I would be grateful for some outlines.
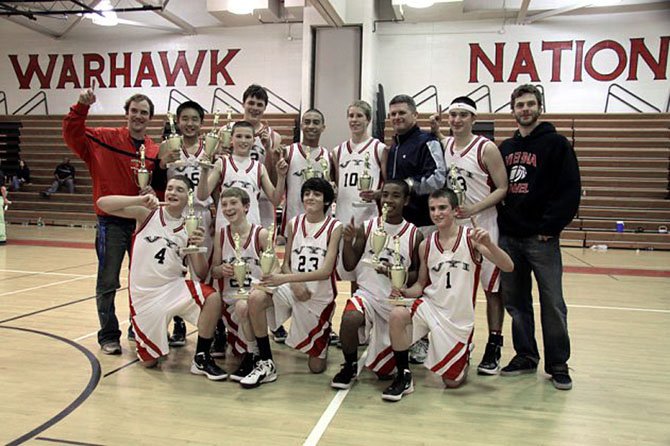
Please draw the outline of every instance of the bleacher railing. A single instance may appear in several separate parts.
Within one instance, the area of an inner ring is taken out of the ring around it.
[[[47,97],[45,92],[41,91],[34,95],[22,105],[13,112],[12,115],[22,114],[27,115],[40,105],[44,104],[45,111],[44,115],[49,115],[48,108]],[[28,110],[24,112],[24,108],[28,108]]]
[[[4,106],[4,115],[8,115],[8,109],[6,95],[4,91],[0,91],[0,105]]]
[[[214,91],[213,95],[212,102],[211,110],[216,110],[216,105],[217,101],[223,103],[226,111],[229,107],[234,113],[240,113],[242,106],[242,102],[234,96],[218,86]],[[239,110],[233,103],[240,107]],[[221,96],[220,94],[224,95],[226,96]]]
[[[608,87],[605,107],[603,112],[607,114],[611,97],[618,100],[630,108],[640,113],[645,113],[642,109],[637,107],[629,102],[620,95],[626,94],[629,95],[629,100],[632,98],[640,102],[655,111],[660,113],[661,109],[653,105],[639,96],[619,84],[613,83]]]
[[[438,92],[435,85],[429,85],[417,93],[411,96],[415,99],[417,109],[421,105],[430,100],[434,98],[435,106],[435,110],[437,113],[441,113],[440,106],[438,96]],[[423,94],[430,91],[433,92],[425,98],[420,101],[416,99]]]
[[[177,89],[170,89],[169,94],[167,108],[168,113],[171,109],[171,106],[173,101],[177,103],[177,107],[184,102],[193,100]],[[204,112],[207,112],[206,108]]]
[[[481,85],[481,86],[472,91],[464,96],[471,98],[477,105],[481,100],[487,99],[488,111],[490,113],[492,109],[490,89],[488,85]],[[476,99],[474,98],[475,94],[483,90],[484,94],[480,97]]]

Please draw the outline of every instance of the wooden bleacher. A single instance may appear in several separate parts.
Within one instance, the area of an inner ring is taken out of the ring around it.
[[[68,149],[62,138],[62,115],[46,116],[0,116],[0,123],[20,120],[23,125],[20,136],[21,155],[31,170],[31,178],[32,184],[23,186],[20,192],[11,192],[12,205],[5,214],[5,219],[10,223],[21,223],[36,224],[39,220],[48,225],[69,226],[94,226],[96,221],[92,201],[92,181],[85,164]],[[63,190],[47,199],[40,198],[39,192],[46,190],[53,180],[53,171],[65,156],[69,156],[76,171],[75,194],[67,194]],[[291,114],[266,114],[264,120],[281,135],[284,144],[292,143],[296,116]],[[91,115],[86,124],[91,127],[118,127],[125,124],[125,116],[113,115]],[[156,141],[160,141],[166,116],[156,115],[148,128],[148,135]],[[213,116],[207,114],[203,128],[208,132],[212,125]],[[242,115],[232,115],[233,120],[240,120]]]
[[[580,167],[583,194],[578,214],[562,235],[562,245],[588,247],[596,245],[606,245],[611,248],[656,249],[670,249],[670,234],[659,232],[659,227],[670,227],[670,198],[669,194],[670,164],[670,113],[654,114],[558,114],[550,113],[543,115],[542,119],[553,123],[558,131],[574,143]],[[495,126],[495,140],[499,143],[513,134],[516,129],[516,123],[510,114],[479,114],[478,121],[493,121]],[[421,114],[419,124],[422,128],[429,129],[429,115]],[[388,120],[384,131],[388,144],[394,132]],[[616,233],[616,221],[625,221],[625,233]],[[444,122],[446,132],[448,128]]]

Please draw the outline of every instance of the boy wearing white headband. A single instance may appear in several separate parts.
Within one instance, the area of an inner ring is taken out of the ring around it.
[[[505,197],[508,187],[506,169],[501,155],[496,145],[485,137],[474,135],[472,131],[476,118],[476,103],[468,97],[458,97],[452,101],[448,109],[448,122],[453,136],[443,137],[439,130],[440,115],[431,117],[432,130],[439,138],[444,149],[447,172],[447,187],[464,192],[464,201],[460,205],[456,214],[460,225],[471,226],[469,218],[476,216],[477,224],[489,232],[494,243],[498,244],[498,233],[496,204]],[[492,263],[485,260],[482,266],[480,281],[487,297],[487,319],[489,330],[489,336],[483,358],[478,367],[478,373],[482,375],[496,375],[500,369],[501,348],[503,343],[502,328],[504,309],[501,296],[499,292],[500,272]]]

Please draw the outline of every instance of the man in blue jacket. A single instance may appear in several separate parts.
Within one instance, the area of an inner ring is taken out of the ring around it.
[[[542,103],[541,93],[533,85],[521,85],[511,95],[512,113],[519,126],[513,137],[502,142],[500,149],[509,178],[508,194],[499,207],[498,218],[500,233],[500,247],[509,254],[515,265],[514,272],[501,274],[501,290],[504,304],[512,319],[513,344],[516,354],[509,364],[500,371],[503,377],[535,372],[540,358],[535,337],[531,273],[535,275],[538,284],[545,358],[544,369],[551,376],[553,385],[559,390],[569,390],[573,386],[567,364],[570,354],[570,343],[567,326],[567,310],[562,291],[562,262],[559,241],[560,232],[570,223],[578,209],[581,189],[579,169],[575,152],[568,140],[557,132],[553,124],[539,121]]]
[[[390,149],[387,161],[387,178],[405,180],[411,188],[410,200],[403,213],[404,218],[418,227],[426,235],[432,232],[434,228],[428,212],[428,194],[443,187],[445,182],[446,172],[443,152],[439,142],[433,134],[420,129],[417,124],[417,113],[415,101],[409,95],[397,95],[389,102],[389,115],[395,132],[393,144]]]

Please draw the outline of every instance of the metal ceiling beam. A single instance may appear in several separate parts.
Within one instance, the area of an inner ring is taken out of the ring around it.
[[[46,36],[54,38],[58,38],[59,34],[50,29],[47,28],[34,22],[30,21],[23,20],[17,17],[5,17],[5,20],[7,20],[34,31],[35,31]]]
[[[196,35],[197,31],[195,27],[175,14],[164,9],[167,4],[167,0],[163,6],[163,10],[153,10],[153,12],[183,30],[185,35]],[[149,4],[147,0],[135,0],[139,3],[147,7]]]
[[[527,13],[528,11],[531,0],[523,0],[523,1],[517,16],[516,23],[518,25],[523,24],[526,18]]]
[[[534,15],[529,17],[525,20],[524,24],[528,24],[547,18],[566,13],[574,10],[583,8],[590,5],[593,1],[581,1],[569,6],[559,8],[542,13]]]

